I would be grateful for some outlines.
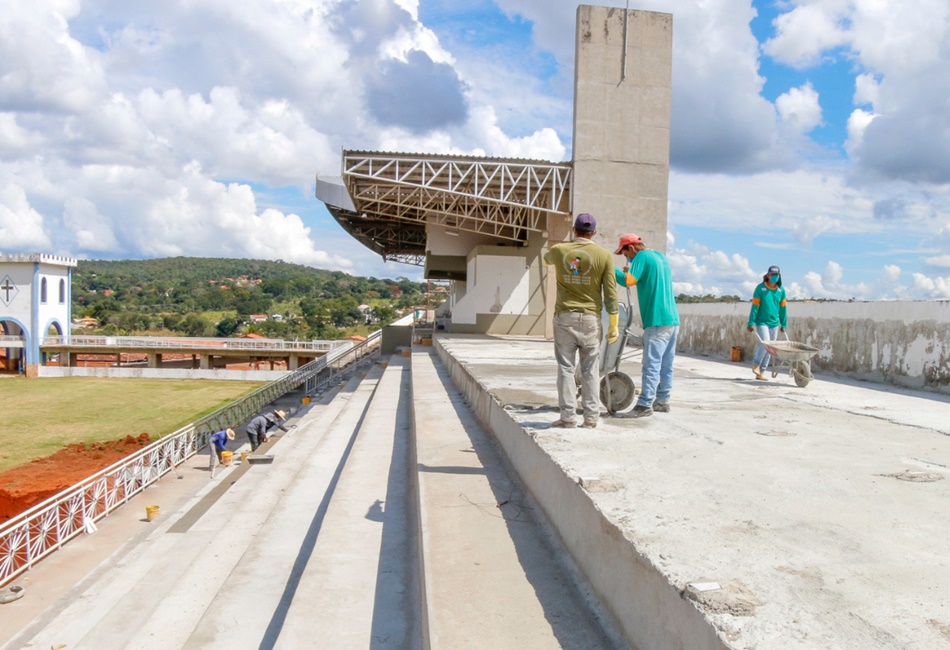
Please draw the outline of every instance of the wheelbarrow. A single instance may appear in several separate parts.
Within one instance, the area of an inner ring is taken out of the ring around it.
[[[805,344],[789,340],[787,334],[783,331],[786,340],[763,340],[755,330],[755,335],[768,353],[779,365],[772,365],[772,377],[776,377],[781,369],[788,368],[790,376],[794,379],[795,383],[798,387],[805,387],[812,380],[811,359],[821,350]]]
[[[607,334],[609,327],[609,316],[605,310],[602,314],[602,325],[603,337],[601,345],[599,369],[601,378],[600,389],[600,399],[609,414],[613,415],[631,406],[636,397],[636,388],[634,380],[628,375],[620,370],[620,364],[629,341],[642,344],[642,338],[632,334],[631,327],[633,321],[630,288],[627,287],[627,304],[620,303],[618,321],[620,336],[614,343],[608,343]],[[581,379],[579,366],[575,373],[578,398],[581,394]]]

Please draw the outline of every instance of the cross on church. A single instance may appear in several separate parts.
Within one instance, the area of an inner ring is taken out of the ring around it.
[[[16,286],[11,283],[9,277],[5,277],[2,284],[0,284],[0,291],[3,291],[5,295],[4,294],[3,302],[7,304],[11,301],[11,292],[16,290]]]

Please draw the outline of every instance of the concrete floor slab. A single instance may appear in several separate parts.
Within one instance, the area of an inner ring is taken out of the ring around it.
[[[797,388],[785,375],[768,382],[754,381],[749,366],[693,357],[677,357],[672,411],[641,419],[604,419],[599,429],[550,429],[557,416],[553,343],[533,338],[442,335],[435,342],[456,372],[478,387],[468,389],[482,418],[490,418],[513,463],[533,471],[535,449],[580,487],[607,527],[618,532],[634,552],[631,561],[648,565],[661,580],[649,585],[649,571],[640,575],[653,600],[666,603],[630,634],[640,648],[716,647],[715,640],[695,638],[673,647],[671,629],[688,624],[686,611],[676,614],[676,596],[696,609],[726,647],[762,650],[800,648],[885,649],[950,647],[950,508],[950,404],[945,396],[818,377],[807,388]],[[603,598],[622,609],[618,599],[643,597],[638,585],[619,586],[594,563],[590,566]],[[555,521],[566,492],[528,477],[526,482]],[[638,356],[632,349],[622,367],[640,385]],[[506,434],[502,411],[518,428]],[[715,583],[719,588],[699,592],[695,583]],[[489,396],[501,406],[492,410],[479,395]],[[555,525],[569,539],[570,521]],[[640,604],[641,616],[652,607],[648,598]],[[569,541],[594,556],[598,549]]]

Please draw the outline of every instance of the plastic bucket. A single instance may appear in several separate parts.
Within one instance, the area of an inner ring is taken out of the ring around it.
[[[158,517],[159,513],[160,507],[156,505],[146,506],[146,513],[147,521],[151,522]]]
[[[310,403],[311,399],[309,396],[306,396],[302,398],[302,402],[304,405],[308,405]]]
[[[249,454],[249,452],[245,451],[241,453],[241,459],[242,463],[246,462]]]
[[[233,460],[233,452],[227,451],[221,451],[221,460],[222,464],[227,466],[231,464]]]
[[[740,346],[735,346],[731,348],[731,361],[736,362],[741,362],[743,359],[743,348]]]

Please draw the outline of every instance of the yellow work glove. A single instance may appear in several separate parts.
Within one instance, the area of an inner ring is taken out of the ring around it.
[[[619,313],[609,314],[609,325],[607,335],[607,340],[608,344],[611,344],[618,340],[619,336]]]

